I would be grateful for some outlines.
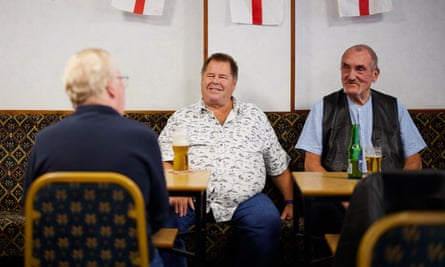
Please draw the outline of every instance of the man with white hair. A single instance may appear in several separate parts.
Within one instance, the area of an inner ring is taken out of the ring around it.
[[[138,185],[144,198],[147,219],[147,238],[149,246],[150,266],[162,267],[163,263],[156,248],[152,245],[151,234],[160,229],[167,219],[169,207],[168,198],[160,151],[156,134],[147,127],[124,117],[125,95],[124,81],[129,78],[121,75],[108,52],[98,49],[87,49],[77,53],[70,58],[66,66],[64,80],[66,92],[71,101],[75,111],[61,121],[47,127],[39,132],[37,136],[29,158],[28,166],[24,181],[24,188],[25,194],[32,182],[41,175],[48,172],[61,171],[106,171],[120,173],[129,177]]]

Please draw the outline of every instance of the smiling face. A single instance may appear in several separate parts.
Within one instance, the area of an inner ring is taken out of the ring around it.
[[[342,57],[341,68],[341,77],[344,90],[346,94],[353,98],[359,97],[363,99],[368,99],[370,92],[371,84],[376,81],[379,75],[380,71],[377,65],[376,59],[373,59],[370,53],[366,48],[360,47],[354,47],[347,50]]]
[[[236,80],[232,74],[230,62],[226,61],[221,61],[211,60],[205,69],[202,73],[201,82],[201,91],[203,100],[205,104],[209,107],[218,108],[225,107],[232,104],[232,100],[231,98],[236,87]]]

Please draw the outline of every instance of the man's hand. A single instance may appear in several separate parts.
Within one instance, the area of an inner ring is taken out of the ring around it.
[[[169,203],[171,207],[173,207],[174,212],[180,216],[181,217],[182,217],[186,216],[187,212],[187,208],[189,207],[193,210],[195,210],[195,208],[193,200],[191,197],[170,197],[169,199]]]
[[[281,219],[284,220],[292,220],[293,218],[293,204],[289,204],[285,205],[285,206],[281,215]]]

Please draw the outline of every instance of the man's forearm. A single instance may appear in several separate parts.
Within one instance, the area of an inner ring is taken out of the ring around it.
[[[277,176],[273,176],[272,179],[275,185],[279,190],[282,194],[284,199],[287,200],[293,200],[293,182],[291,172],[287,168],[283,173]]]
[[[417,153],[405,158],[404,162],[404,166],[403,169],[406,170],[421,170],[422,168],[422,162],[421,157],[419,153]]]
[[[304,167],[305,171],[320,172],[326,172],[326,170],[321,164],[321,156],[310,152],[305,152],[305,156]]]

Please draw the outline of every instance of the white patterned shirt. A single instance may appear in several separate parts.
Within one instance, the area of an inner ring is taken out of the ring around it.
[[[276,176],[284,172],[288,166],[290,158],[280,144],[273,129],[270,124],[268,118],[260,108],[253,104],[240,102],[233,98],[233,109],[222,126],[212,112],[206,108],[202,100],[195,104],[179,109],[169,119],[159,138],[163,161],[173,161],[172,140],[172,133],[175,128],[179,127],[187,129],[190,141],[189,158],[189,169],[204,169],[212,171],[207,190],[207,213],[211,209],[217,222],[230,220],[239,204],[262,191],[265,185],[266,175]]]

